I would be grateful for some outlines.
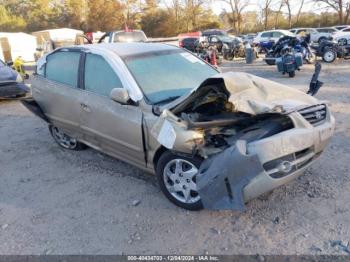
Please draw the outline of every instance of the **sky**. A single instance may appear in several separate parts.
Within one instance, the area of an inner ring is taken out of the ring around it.
[[[302,9],[304,12],[311,11],[318,13],[325,10],[324,5],[320,4],[316,4],[314,1],[310,0],[306,0]],[[212,0],[211,6],[214,13],[218,15],[219,14],[225,9],[225,10],[230,11],[230,6],[226,3],[222,1],[218,0]],[[250,0],[250,5],[244,10],[247,11],[256,11],[260,10],[259,5],[260,2],[260,5],[262,0]],[[293,0],[296,4],[292,10],[294,14],[298,11],[300,4],[301,0]],[[286,8],[282,9],[283,12],[286,12]],[[278,3],[280,1],[274,1]],[[278,8],[277,3],[276,9]]]

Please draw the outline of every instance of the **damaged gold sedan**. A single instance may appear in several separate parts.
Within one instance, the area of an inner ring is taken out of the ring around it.
[[[243,210],[245,202],[292,180],[299,176],[323,151],[334,131],[334,120],[327,105],[311,96],[289,87],[245,73],[221,73],[195,56],[182,49],[162,44],[128,43],[93,45],[59,49],[38,61],[37,74],[33,77],[32,92],[34,98],[23,102],[30,110],[48,122],[50,131],[55,141],[64,148],[74,150],[83,149],[86,145],[156,174],[161,188],[168,199],[177,205],[189,210],[210,209],[228,209]]]

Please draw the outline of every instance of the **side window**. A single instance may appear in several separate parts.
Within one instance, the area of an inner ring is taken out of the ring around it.
[[[211,40],[211,42],[215,43],[219,42],[218,38],[216,37],[212,37]]]
[[[350,28],[346,29],[342,30],[345,32],[350,32]]]
[[[282,36],[282,33],[278,32],[273,32],[273,37],[277,38]]]
[[[119,78],[108,63],[102,56],[93,54],[87,54],[85,62],[85,69],[84,80],[85,90],[87,90],[101,95],[108,96],[113,88],[122,88],[122,84]]]
[[[272,37],[272,33],[270,32],[264,32],[266,33],[262,33],[261,37]]]
[[[48,55],[47,59],[45,71],[47,79],[71,86],[76,88],[78,85],[78,73],[80,56],[80,52],[61,51]]]

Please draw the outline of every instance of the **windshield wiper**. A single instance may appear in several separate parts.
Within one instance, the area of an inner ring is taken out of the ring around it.
[[[181,96],[171,96],[167,98],[156,102],[155,101],[154,105],[160,105],[158,104],[168,103],[174,100],[175,100]]]

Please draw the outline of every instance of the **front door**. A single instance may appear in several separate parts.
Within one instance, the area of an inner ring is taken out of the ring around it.
[[[84,141],[86,141],[98,149],[115,156],[125,161],[134,163],[138,165],[145,166],[145,157],[143,148],[142,127],[142,112],[137,105],[123,105],[110,99],[110,93],[113,88],[123,88],[121,81],[117,74],[110,65],[102,56],[88,53],[85,57],[83,76],[84,87],[85,91],[83,96],[81,124],[81,128],[84,135]]]

